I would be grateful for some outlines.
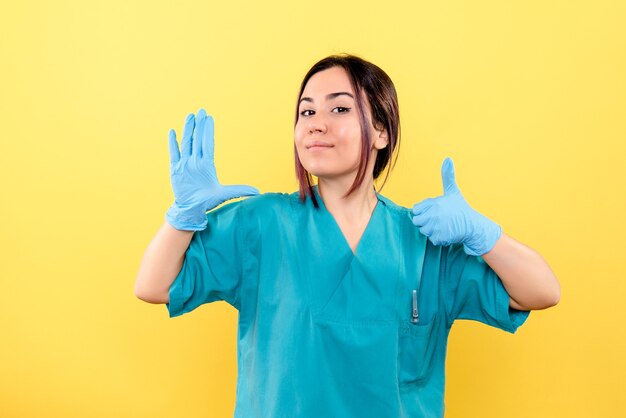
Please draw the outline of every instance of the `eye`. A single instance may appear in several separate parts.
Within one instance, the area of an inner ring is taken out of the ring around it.
[[[337,107],[332,110],[334,111],[336,109],[343,109],[343,111],[337,113],[344,113],[348,112],[351,108],[343,107]]]
[[[304,110],[300,112],[300,115],[303,116],[310,116],[304,113],[311,111],[311,110],[306,109],[308,110]]]

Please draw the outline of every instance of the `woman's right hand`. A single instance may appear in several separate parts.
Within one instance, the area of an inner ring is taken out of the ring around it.
[[[212,116],[206,114],[205,109],[200,109],[197,115],[189,114],[186,119],[183,131],[182,143],[180,152],[177,144],[175,131],[171,129],[169,134],[170,172],[175,201],[166,213],[166,219],[168,223],[178,230],[190,230],[197,231],[205,229],[207,224],[206,213],[207,211],[232,198],[259,194],[258,189],[247,185],[236,185],[224,186],[219,183],[216,172],[214,161],[214,122]]]

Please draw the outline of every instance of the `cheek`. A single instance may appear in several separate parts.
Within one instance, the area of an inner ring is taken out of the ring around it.
[[[356,126],[345,126],[339,127],[334,131],[337,142],[337,145],[346,150],[350,150],[351,151],[360,149],[361,143],[361,133],[358,125]]]
[[[302,125],[298,124],[297,124],[294,129],[294,140],[297,142],[302,142],[305,132],[305,131]]]
[[[343,121],[345,122],[334,125],[332,129],[333,133],[337,138],[339,140],[351,143],[355,141],[360,141],[361,133],[361,128],[359,123],[357,119],[353,118],[354,119]]]
[[[354,128],[350,126],[347,126],[344,125],[336,127],[334,131],[338,139],[342,139],[344,140],[349,139],[350,136],[354,134]]]
[[[294,133],[294,144],[296,153],[297,153],[301,160],[305,156],[306,152],[306,150],[304,146],[304,141],[303,136],[299,133],[297,129],[296,129]]]

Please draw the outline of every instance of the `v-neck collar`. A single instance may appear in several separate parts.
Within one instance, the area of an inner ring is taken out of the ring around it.
[[[355,259],[362,252],[362,248],[365,244],[365,242],[371,234],[378,215],[385,203],[380,195],[376,191],[377,202],[375,207],[354,251],[352,249],[349,243],[335,218],[327,209],[324,202],[319,193],[318,189],[318,185],[314,185],[313,190],[320,206],[320,208],[329,219],[334,226],[338,235],[340,235],[343,241],[343,245]]]

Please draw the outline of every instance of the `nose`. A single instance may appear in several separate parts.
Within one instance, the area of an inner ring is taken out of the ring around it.
[[[321,116],[319,116],[315,115],[315,116],[309,118],[308,123],[308,130],[310,134],[312,134],[316,132],[325,133],[327,129],[326,123],[325,122]]]

